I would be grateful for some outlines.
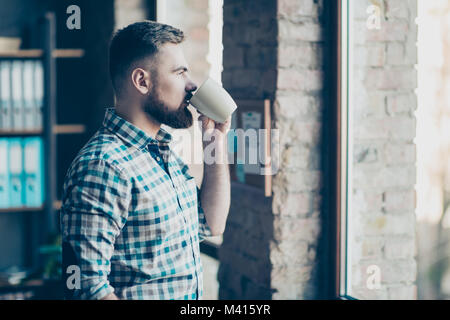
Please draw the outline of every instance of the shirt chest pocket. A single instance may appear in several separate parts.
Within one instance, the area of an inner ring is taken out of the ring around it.
[[[148,241],[155,242],[155,244],[159,244],[167,240],[178,236],[185,228],[185,222],[180,210],[177,198],[177,193],[169,180],[159,184],[152,183],[150,188],[138,188],[141,190],[136,195],[135,202],[136,206],[134,211],[130,213],[128,225],[133,225],[133,232],[138,234],[143,240]]]

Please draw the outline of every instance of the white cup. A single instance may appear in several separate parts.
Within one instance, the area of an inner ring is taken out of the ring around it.
[[[237,109],[237,105],[227,91],[215,81],[210,78],[208,78],[200,87],[190,99],[190,103],[200,112],[211,119],[217,122],[224,123],[229,116]]]

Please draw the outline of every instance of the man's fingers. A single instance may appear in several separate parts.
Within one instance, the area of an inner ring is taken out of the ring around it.
[[[199,119],[202,123],[203,130],[214,129],[215,125],[213,120],[204,115],[200,115]]]

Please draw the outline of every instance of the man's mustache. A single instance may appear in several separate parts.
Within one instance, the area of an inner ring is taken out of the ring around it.
[[[192,98],[193,94],[189,92],[185,97],[184,100],[185,101],[187,102],[188,101]]]

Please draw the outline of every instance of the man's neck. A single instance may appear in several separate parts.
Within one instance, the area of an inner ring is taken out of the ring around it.
[[[141,109],[140,107],[133,107],[128,105],[124,105],[117,102],[116,105],[116,113],[121,117],[131,123],[138,128],[144,131],[149,137],[155,138],[155,137],[161,126],[161,124],[155,120]]]

